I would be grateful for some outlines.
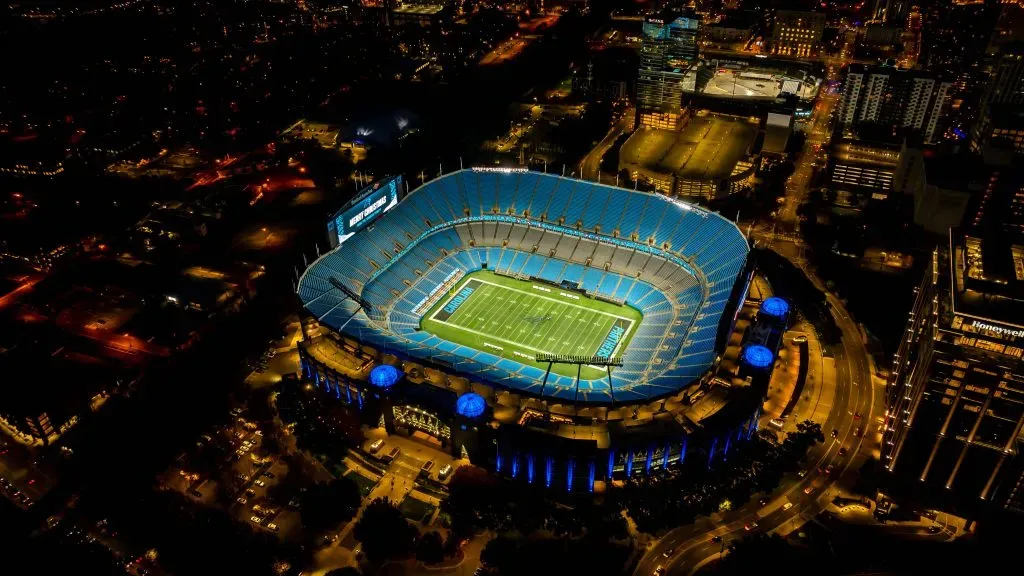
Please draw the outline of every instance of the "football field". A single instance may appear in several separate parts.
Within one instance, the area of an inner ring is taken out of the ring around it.
[[[547,364],[538,364],[534,359],[539,353],[608,357],[621,356],[641,320],[640,312],[631,307],[617,305],[544,283],[519,280],[497,275],[488,271],[479,271],[466,276],[421,319],[421,329],[455,343],[534,366],[546,368]],[[605,371],[584,365],[581,376],[585,379],[599,378]],[[556,373],[576,376],[576,366],[556,365],[551,370]]]

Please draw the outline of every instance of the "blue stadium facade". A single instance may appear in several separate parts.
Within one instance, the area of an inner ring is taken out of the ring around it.
[[[599,480],[670,465],[696,453],[709,462],[755,430],[763,391],[732,389],[730,399],[698,423],[675,412],[689,405],[694,383],[706,383],[729,334],[749,278],[747,241],[733,223],[702,208],[656,195],[525,170],[467,169],[444,175],[410,193],[392,209],[307,267],[296,289],[305,309],[332,333],[300,345],[303,376],[329,397],[358,409],[370,426],[383,422],[389,433],[424,432],[439,439],[451,452],[510,477],[577,490],[592,487]],[[568,281],[594,296],[630,305],[642,312],[644,318],[611,376],[581,381],[554,374],[478,349],[452,343],[419,329],[419,321],[440,288],[461,275],[485,268],[499,273],[557,283]],[[400,368],[386,375],[378,369],[386,363]]]

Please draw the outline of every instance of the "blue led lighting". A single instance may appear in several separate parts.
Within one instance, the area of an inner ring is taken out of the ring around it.
[[[788,304],[784,299],[777,297],[771,297],[761,302],[760,311],[764,314],[778,318],[784,318],[788,312],[789,308]]]
[[[595,462],[591,461],[589,464],[589,470],[588,489],[591,493],[594,490],[595,472],[596,467]]]
[[[685,460],[686,453],[687,449],[687,438],[684,437],[681,448],[680,461],[680,465],[681,463],[682,465]]]
[[[387,389],[397,383],[401,376],[397,368],[386,364],[382,364],[372,369],[370,373],[370,383],[374,386],[381,389]]]
[[[512,462],[511,476],[514,480],[517,476],[519,471],[519,459],[518,455],[513,455]]]
[[[549,456],[545,458],[545,486],[550,488],[552,479],[553,467],[553,458]]]
[[[614,450],[610,450],[608,455],[607,474],[607,478],[608,480],[612,479],[615,454]]]
[[[653,459],[653,445],[648,446],[645,463],[645,473],[649,475],[651,470]]]
[[[571,492],[573,485],[573,480],[575,464],[574,460],[570,459],[568,462],[567,471],[567,491]]]
[[[774,355],[767,347],[757,344],[746,346],[742,353],[742,358],[745,363],[754,368],[762,369],[770,367],[774,361]]]
[[[713,459],[717,445],[718,439],[714,437],[711,447],[709,451],[709,455],[707,464],[707,468],[710,470]]]
[[[634,455],[632,450],[627,452],[627,457],[625,465],[626,477],[630,477],[632,472]]]
[[[486,402],[484,398],[478,394],[472,392],[468,392],[458,397],[456,404],[456,410],[457,414],[470,419],[476,418],[483,414],[486,408]]]
[[[527,454],[527,476],[528,482],[532,484],[534,480],[534,458],[532,454]]]
[[[503,460],[502,455],[499,447],[496,457],[496,472],[500,473],[502,468],[502,464]]]
[[[663,451],[662,468],[667,468],[669,460],[670,446],[668,442],[666,442]]]

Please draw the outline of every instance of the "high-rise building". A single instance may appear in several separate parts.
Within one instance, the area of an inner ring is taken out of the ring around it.
[[[894,358],[887,386],[887,400],[881,463],[890,471],[894,489],[909,487],[918,497],[932,496],[945,505],[993,502],[1006,507],[1015,496],[1014,488],[1020,485],[1019,442],[1024,418],[1024,242],[953,231],[947,243],[935,250],[917,294],[903,340]]]
[[[823,13],[792,10],[776,10],[774,17],[771,44],[771,53],[789,56],[807,56],[817,53],[823,36],[825,25],[825,17]]]
[[[873,19],[893,24],[899,26],[903,24],[914,2],[910,0],[875,0],[872,15]]]
[[[983,100],[984,104],[1024,104],[1024,45],[1019,44],[1007,45],[998,56],[994,65],[991,79],[984,93]]]
[[[1020,109],[1024,102],[1024,45],[1018,42],[999,45],[993,64],[991,76],[983,94],[977,119],[973,125],[971,137],[971,150],[979,151],[994,138],[1009,138],[1014,141],[1018,150],[1024,151],[1024,142],[1016,140],[1023,127]]]
[[[882,66],[851,65],[848,70],[838,114],[838,124],[844,126],[871,124],[889,127],[895,130],[913,130],[918,132],[927,144],[941,139],[945,125],[944,121],[950,102],[952,83],[941,80],[926,72],[903,70]]]
[[[664,17],[647,17],[644,22],[637,85],[637,112],[640,124],[659,128],[678,129],[682,120],[682,103],[684,88],[688,78],[694,76],[698,52],[697,38],[700,26],[700,19],[696,17],[671,15]]]

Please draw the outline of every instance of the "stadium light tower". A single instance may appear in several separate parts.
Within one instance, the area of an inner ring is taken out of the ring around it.
[[[541,397],[543,395],[547,380],[554,364],[564,364],[577,365],[578,369],[575,384],[575,396],[574,401],[578,400],[579,383],[583,365],[604,366],[607,372],[609,385],[609,394],[614,404],[614,396],[611,375],[611,366],[621,367],[624,361],[619,357],[587,356],[541,353],[536,355],[536,361],[548,363],[541,389]]]

